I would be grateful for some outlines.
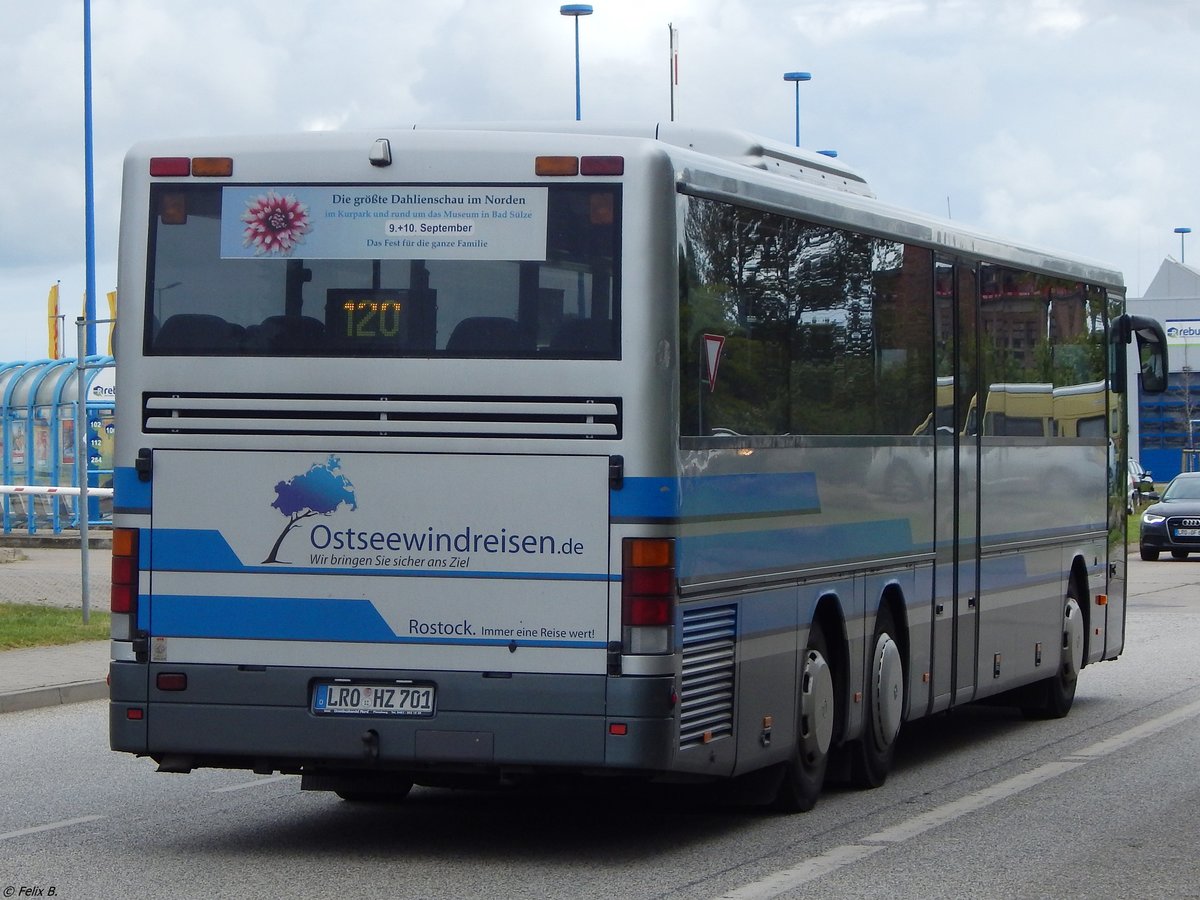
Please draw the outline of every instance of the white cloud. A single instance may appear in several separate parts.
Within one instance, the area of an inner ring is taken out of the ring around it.
[[[1166,253],[1178,254],[1177,224],[1200,228],[1200,182],[1192,174],[1200,152],[1200,125],[1193,115],[1200,76],[1200,4],[1161,0],[688,0],[594,0],[595,14],[580,21],[584,119],[651,123],[669,116],[667,22],[681,29],[677,117],[681,122],[737,128],[791,141],[794,89],[780,76],[798,68],[815,76],[801,88],[802,140],[808,146],[830,148],[869,177],[880,199],[941,216],[949,203],[957,220],[1104,260],[1124,270],[1136,294]],[[92,0],[98,289],[113,287],[121,160],[131,143],[153,137],[360,127],[440,121],[570,119],[574,112],[573,24],[553,3],[444,0],[431,4],[388,0],[207,0],[199,5],[142,0]],[[36,353],[44,342],[44,299],[51,281],[62,278],[64,299],[83,291],[82,16],[78,0],[8,4],[0,44],[7,71],[0,81],[0,162],[6,174],[0,209],[0,360]]]

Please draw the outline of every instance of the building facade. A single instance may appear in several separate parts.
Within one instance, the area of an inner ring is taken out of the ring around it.
[[[1169,387],[1164,394],[1146,396],[1139,389],[1136,415],[1131,406],[1130,439],[1131,452],[1151,472],[1156,482],[1166,482],[1186,468],[1196,468],[1200,442],[1200,270],[1168,257],[1163,262],[1143,297],[1129,299],[1129,312],[1154,318],[1162,323],[1167,336],[1169,356]]]

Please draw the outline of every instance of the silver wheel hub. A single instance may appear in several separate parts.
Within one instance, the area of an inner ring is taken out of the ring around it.
[[[1063,673],[1069,681],[1075,679],[1081,670],[1083,661],[1084,633],[1083,615],[1076,598],[1068,597],[1065,605],[1063,627],[1062,658]]]
[[[819,651],[810,648],[806,653],[802,676],[800,703],[800,716],[799,731],[801,751],[805,758],[811,759],[827,754],[831,744],[834,720],[834,698],[832,674],[828,662]]]
[[[873,699],[874,707],[871,711],[872,726],[877,743],[880,747],[888,747],[895,738],[900,728],[904,699],[903,668],[899,648],[889,635],[885,633],[879,636],[874,649],[872,668],[874,683]]]

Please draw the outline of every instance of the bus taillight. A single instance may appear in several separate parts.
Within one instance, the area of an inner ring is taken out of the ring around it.
[[[113,614],[135,614],[139,578],[138,555],[138,530],[129,528],[115,528],[112,533],[112,554],[110,608]]]
[[[630,538],[623,541],[622,589],[622,631],[624,652],[629,654],[668,653],[672,648],[671,635],[676,599],[676,575],[674,553],[674,541],[670,539],[656,539]]]

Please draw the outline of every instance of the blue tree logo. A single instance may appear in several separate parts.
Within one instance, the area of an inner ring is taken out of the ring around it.
[[[263,564],[280,562],[276,557],[284,539],[301,520],[318,515],[330,515],[343,504],[348,504],[351,510],[357,509],[353,485],[340,471],[340,460],[331,454],[325,465],[313,464],[308,471],[275,485],[276,500],[270,505],[288,518],[288,522],[276,540]]]

